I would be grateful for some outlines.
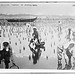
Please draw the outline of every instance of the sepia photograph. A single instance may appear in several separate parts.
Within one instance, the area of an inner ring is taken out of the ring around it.
[[[73,2],[66,1],[68,2],[61,1],[63,2],[57,1],[58,2],[54,1],[55,2],[49,1],[39,1],[34,2],[30,1],[29,2],[25,1],[27,2],[0,2],[0,69],[34,69],[57,70],[74,70],[75,68],[75,4],[74,0]]]

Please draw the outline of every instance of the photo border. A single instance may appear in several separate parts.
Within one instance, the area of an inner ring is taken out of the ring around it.
[[[52,69],[54,70],[46,69],[47,70],[43,69],[13,69],[15,70],[11,69],[12,70],[8,69],[0,69],[0,74],[75,74],[75,71],[73,70],[56,70]],[[75,3],[75,1],[0,1],[0,3]]]

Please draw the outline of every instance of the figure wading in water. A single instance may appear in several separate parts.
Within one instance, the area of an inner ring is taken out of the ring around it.
[[[65,54],[67,55],[68,59],[65,58],[65,62],[66,62],[64,70],[65,69],[71,69],[72,67],[71,61],[73,54],[73,50],[70,49],[74,47],[74,43],[72,43],[70,44],[69,45],[65,50]]]
[[[5,69],[8,69],[13,67],[14,66],[16,66],[19,70],[19,68],[14,62],[13,56],[12,49],[8,42],[3,42],[3,50],[0,51],[0,65],[2,60],[3,60],[5,64]],[[10,66],[9,68],[9,63],[12,62],[12,66]]]
[[[41,51],[42,53],[41,49],[44,49],[45,52],[45,46],[44,48],[45,42],[40,42],[38,37],[38,33],[35,27],[34,30],[34,31],[32,35],[33,37],[34,38],[30,40],[29,47],[32,52],[33,64],[36,64],[37,63],[37,59],[38,61],[41,55]]]

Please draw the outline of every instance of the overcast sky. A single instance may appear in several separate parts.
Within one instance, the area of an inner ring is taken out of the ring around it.
[[[31,14],[35,15],[33,14],[38,15],[75,15],[75,3],[37,3],[39,4],[35,3],[31,4],[32,3],[27,4],[29,3],[23,4],[22,7],[20,2],[20,5],[16,4],[12,4],[14,3],[8,5],[8,4],[1,3],[3,4],[1,4],[0,2],[0,14]]]

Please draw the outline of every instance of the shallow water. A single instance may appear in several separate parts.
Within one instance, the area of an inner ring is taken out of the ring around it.
[[[25,57],[14,57],[15,64],[18,66],[19,66],[20,69],[57,69],[57,59],[55,58],[50,58],[48,59],[41,57],[37,63],[38,64],[33,64],[32,58],[30,61],[29,58],[27,56]],[[0,63],[0,68],[3,68],[4,67],[4,63],[2,63],[1,65]],[[15,68],[17,67],[13,67],[11,68]],[[12,65],[11,63],[10,65]]]

